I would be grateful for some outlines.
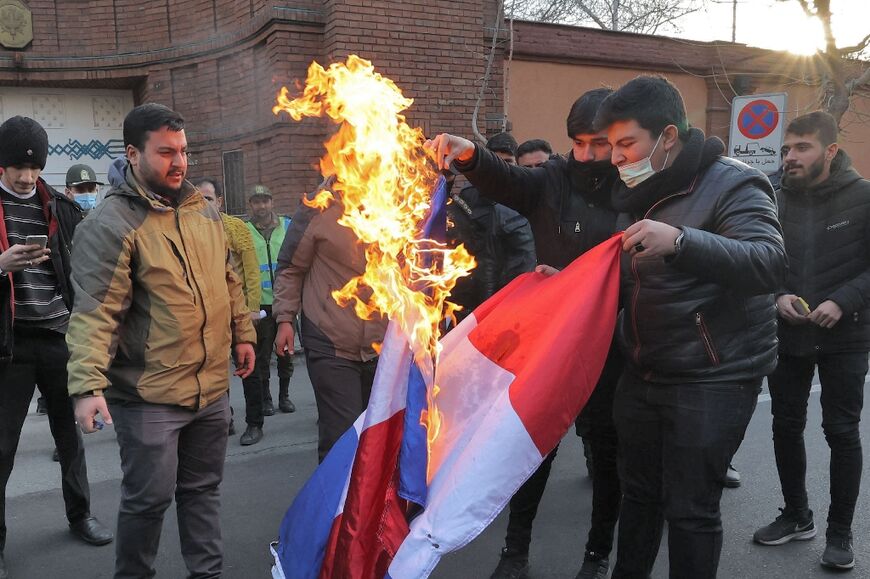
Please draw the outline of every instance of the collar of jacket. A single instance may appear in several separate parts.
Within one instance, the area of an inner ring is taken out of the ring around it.
[[[148,203],[149,207],[153,210],[159,212],[171,212],[175,210],[171,205],[161,200],[161,198],[140,184],[136,178],[133,172],[132,166],[128,163],[126,167],[125,176],[125,181],[114,187],[106,196],[107,198],[111,196],[123,196],[135,201]],[[182,186],[182,200],[179,204],[178,207],[194,203],[199,196],[195,195],[196,189],[189,181],[185,180]]]
[[[608,159],[604,161],[582,162],[576,160],[573,156],[573,150],[567,156],[566,165],[565,165],[572,190],[577,192],[589,202],[610,206],[610,196],[613,185],[618,179],[618,173],[615,166]]]
[[[668,196],[687,188],[698,174],[720,157],[725,150],[724,144],[717,136],[706,139],[704,133],[700,129],[692,128],[689,132],[689,136],[682,149],[672,165],[658,173],[634,188],[629,188],[619,180],[613,191],[613,205],[616,210],[635,214],[645,214],[654,204]]]
[[[824,181],[820,183],[809,187],[805,189],[796,187],[792,188],[788,186],[787,177],[784,176],[782,183],[782,189],[785,194],[793,194],[806,195],[812,197],[828,197],[847,187],[856,181],[862,179],[861,175],[852,167],[851,159],[843,149],[839,149],[831,163],[830,176]]]

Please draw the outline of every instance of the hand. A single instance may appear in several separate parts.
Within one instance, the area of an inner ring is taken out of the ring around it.
[[[248,343],[240,343],[235,346],[235,357],[234,359],[237,370],[233,374],[242,378],[246,378],[253,372],[255,363],[255,354],[253,345]]]
[[[675,242],[682,230],[667,224],[649,219],[645,219],[635,223],[625,230],[623,234],[623,251],[630,252],[644,258],[664,257],[675,254]]]
[[[252,312],[251,311],[250,316],[251,321],[255,323],[259,322],[260,318],[259,312]]]
[[[548,265],[543,264],[536,266],[534,272],[543,274],[547,276],[551,276],[557,274],[560,270]]]
[[[828,329],[832,328],[841,318],[843,313],[841,308],[834,302],[830,300],[826,300],[820,304],[817,308],[808,314],[807,318],[810,322],[814,323],[823,328]]]
[[[83,433],[88,434],[101,430],[103,426],[94,419],[98,413],[103,417],[105,424],[112,424],[113,420],[109,412],[105,398],[102,396],[89,396],[76,399],[75,404],[75,419]]]
[[[446,133],[442,133],[431,140],[427,140],[424,144],[424,149],[427,149],[435,162],[438,169],[449,169],[451,163],[455,160],[462,162],[466,162],[471,160],[473,156],[475,148],[475,144],[467,139]]]
[[[0,268],[5,272],[17,272],[41,263],[49,259],[50,249],[44,249],[38,244],[25,245],[17,244],[10,247],[7,251],[0,253]]]
[[[783,294],[776,298],[776,306],[778,313],[784,320],[793,325],[799,325],[807,323],[808,317],[798,312],[793,306],[793,302],[798,299],[798,296],[791,294]]]
[[[294,345],[295,335],[292,323],[288,322],[279,322],[277,330],[274,345],[276,355],[281,356],[292,355],[294,352]]]

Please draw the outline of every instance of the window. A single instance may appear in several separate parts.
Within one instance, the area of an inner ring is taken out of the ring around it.
[[[226,212],[231,215],[242,216],[246,214],[246,210],[244,186],[245,182],[244,173],[244,166],[243,151],[239,150],[235,150],[222,153],[224,190]]]

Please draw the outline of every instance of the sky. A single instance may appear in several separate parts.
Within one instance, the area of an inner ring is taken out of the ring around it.
[[[736,42],[769,49],[786,50],[800,54],[811,54],[816,49],[824,46],[823,32],[816,20],[807,18],[797,0],[778,1],[774,0],[737,0]],[[699,0],[703,7],[700,11],[689,15],[680,21],[682,32],[670,35],[698,40],[731,40],[732,26],[732,0]],[[866,0],[832,0],[833,27],[838,46],[855,45],[870,32],[870,2]]]

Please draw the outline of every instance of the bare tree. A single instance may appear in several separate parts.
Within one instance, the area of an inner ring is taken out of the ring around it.
[[[508,0],[510,7],[506,12],[512,12],[515,18],[576,25],[592,25],[608,30],[654,34],[667,30],[675,32],[679,31],[679,19],[701,8],[699,0]]]
[[[851,46],[838,47],[832,28],[831,0],[778,0],[782,1],[797,1],[809,17],[818,19],[824,29],[825,49],[817,54],[822,64],[822,83],[821,106],[834,116],[839,124],[845,112],[849,110],[851,100],[858,95],[866,96],[866,91],[870,82],[870,63],[860,60],[870,45],[870,33],[859,42]]]

